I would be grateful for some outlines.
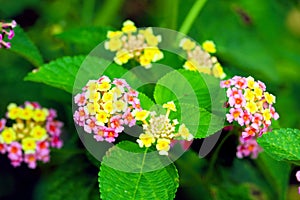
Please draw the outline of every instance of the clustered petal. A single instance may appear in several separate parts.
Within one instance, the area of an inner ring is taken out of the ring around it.
[[[0,119],[0,153],[4,154],[7,153],[12,165],[15,167],[20,166],[22,162],[27,163],[29,168],[36,168],[37,161],[49,162],[50,158],[50,147],[55,148],[62,148],[63,143],[60,137],[63,123],[55,119],[57,114],[55,110],[43,108],[36,102],[25,102],[25,105],[17,106],[16,104],[12,103],[8,105],[8,111],[6,114],[7,119]],[[12,121],[12,125],[8,126],[5,122],[8,120]]]
[[[202,45],[202,47],[198,45],[193,41],[187,38],[183,38],[180,42],[179,46],[187,53],[187,61],[185,62],[183,67],[188,70],[193,71],[198,71],[202,73],[209,74],[221,79],[225,78],[226,76],[221,65],[215,56],[211,56],[211,54],[216,52],[216,48],[214,43],[212,42],[214,41],[205,41]]]
[[[175,111],[177,110],[174,102],[168,102],[162,106],[167,109],[166,115],[159,115],[155,112],[151,112],[143,110],[135,114],[139,116],[137,119],[143,121],[143,128],[144,132],[140,135],[138,140],[137,138],[137,142],[141,148],[144,147],[150,147],[155,144],[157,150],[158,150],[160,155],[168,155],[168,151],[169,151],[172,144],[175,139],[181,139],[190,141],[193,139],[193,135],[189,131],[185,124],[181,124],[176,133],[176,126],[179,125],[177,118],[171,121],[169,118],[170,111]]]
[[[107,76],[103,76],[96,80],[90,80],[82,90],[82,92],[75,95],[74,97],[74,101],[78,108],[76,110],[73,115],[75,123],[84,128],[84,131],[92,135],[96,141],[106,141],[110,143],[114,142],[115,140],[124,129],[125,124],[130,127],[135,125],[138,116],[142,118],[142,114],[138,115],[136,113],[143,112],[138,97],[138,92],[131,88],[124,79],[119,79],[115,78],[112,82]],[[134,28],[127,27],[126,31],[130,31]]]
[[[126,64],[129,60],[134,59],[142,66],[146,68],[151,68],[151,63],[163,59],[163,53],[159,50],[158,45],[161,41],[161,35],[154,35],[152,28],[149,28],[138,30],[133,22],[128,20],[123,23],[122,31],[109,31],[107,34],[108,41],[105,44],[105,49],[106,49],[112,52],[116,52],[114,59],[115,62],[120,65]]]
[[[220,86],[227,89],[226,93],[227,93],[228,100],[227,104],[229,107],[229,112],[226,116],[228,122],[231,123],[235,121],[240,125],[243,129],[240,139],[240,144],[237,148],[237,157],[242,158],[251,155],[252,158],[256,158],[258,154],[262,149],[257,145],[256,138],[267,132],[271,123],[272,119],[276,120],[280,117],[273,106],[276,100],[275,96],[267,92],[265,84],[260,81],[255,81],[253,77],[246,77],[234,76],[232,79],[221,81]]]
[[[10,23],[2,22],[0,22],[0,28],[1,32],[0,37],[0,48],[4,47],[5,48],[11,48],[11,46],[10,42],[5,41],[7,36],[8,41],[9,40],[11,40],[14,36],[15,34],[13,28],[15,28],[17,24],[16,23],[14,20]]]

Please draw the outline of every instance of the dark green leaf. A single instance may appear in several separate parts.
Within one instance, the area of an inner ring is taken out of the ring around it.
[[[18,26],[14,28],[15,33],[15,37],[11,40],[11,46],[10,50],[20,55],[26,59],[30,62],[37,67],[38,67],[43,64],[43,59],[39,51],[24,31]]]

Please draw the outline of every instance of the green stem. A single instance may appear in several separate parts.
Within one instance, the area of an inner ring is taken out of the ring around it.
[[[161,26],[175,30],[177,29],[178,10],[179,4],[179,0],[167,0],[163,1],[157,1],[158,6],[159,5],[163,4],[160,10],[160,11],[163,15],[162,17],[166,20],[162,20],[162,22]]]
[[[210,180],[214,172],[215,167],[214,167],[216,163],[219,153],[221,149],[221,148],[225,142],[228,138],[230,136],[234,133],[231,132],[229,133],[227,133],[227,134],[220,143],[214,152],[211,159],[209,164],[208,171],[206,178],[206,180]]]
[[[95,0],[85,0],[83,3],[82,12],[81,14],[82,24],[86,25],[91,24],[94,12],[95,2]]]
[[[110,25],[108,24],[112,21],[111,20],[115,19],[118,14],[118,12],[123,4],[124,2],[124,0],[106,0],[102,6],[102,7],[96,15],[95,17],[94,24],[95,25],[103,26],[104,25]]]
[[[196,18],[199,14],[207,0],[196,0],[190,11],[186,17],[179,30],[179,32],[184,33],[182,34],[187,34],[191,28]]]

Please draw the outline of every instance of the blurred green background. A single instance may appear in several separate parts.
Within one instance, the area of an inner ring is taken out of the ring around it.
[[[208,0],[192,25],[187,35],[201,43],[205,40],[213,40],[217,46],[217,56],[224,67],[225,72],[230,75],[252,76],[266,83],[267,89],[277,97],[275,107],[280,115],[280,126],[300,128],[300,120],[299,116],[300,106],[300,0]],[[102,29],[119,29],[125,19],[129,19],[135,22],[138,27],[151,26],[163,27],[178,30],[195,1],[191,0],[108,0],[104,1],[88,0],[31,0],[13,1],[0,0],[0,18],[4,20],[15,19],[20,26],[25,30],[42,55],[45,63],[62,56],[88,54],[94,47],[105,39],[105,33],[98,34],[98,26]],[[43,106],[56,108],[59,112],[59,118],[65,122],[66,139],[75,138],[77,134],[69,135],[75,131],[71,115],[71,96],[65,92],[41,84],[22,81],[26,74],[35,68],[32,64],[8,50],[0,49],[0,97],[0,112],[3,117],[8,103],[13,102],[20,104],[27,100],[40,102]],[[24,194],[24,199],[31,199],[36,182],[43,171],[39,169],[34,171],[23,168],[16,170],[12,169],[4,156],[0,156],[0,197],[11,199],[18,197],[17,190]],[[84,31],[95,33],[94,37],[85,38]],[[63,160],[60,156],[54,155],[54,159]],[[51,171],[51,164],[44,172]],[[64,36],[65,31],[69,33],[68,37]],[[70,33],[74,33],[74,37],[69,37]],[[291,178],[291,183],[295,183],[295,179]],[[179,196],[183,192],[179,188]],[[77,31],[84,27],[83,31]],[[93,173],[97,175],[97,170]]]

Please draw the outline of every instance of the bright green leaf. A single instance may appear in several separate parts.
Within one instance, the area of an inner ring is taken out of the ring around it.
[[[300,158],[300,147],[299,149],[300,141],[300,130],[296,129],[287,128],[283,128],[281,129],[277,129],[262,135],[258,140],[259,145],[263,147],[263,148],[270,156],[276,160],[280,161],[284,161],[299,162]]]
[[[168,158],[158,155],[158,153],[149,149],[141,148],[135,143],[127,141],[124,141],[111,148],[103,159],[99,174],[99,182],[101,199],[106,200],[116,200],[114,199],[124,200],[133,199],[131,200],[140,199],[148,200],[174,199],[178,184],[178,174],[174,164],[170,164],[163,167],[164,160]]]
[[[43,64],[43,59],[39,51],[24,31],[18,26],[14,28],[15,33],[15,37],[11,40],[11,46],[10,50],[20,55],[26,59],[30,62],[37,67],[38,67]]]
[[[105,75],[109,76],[111,78],[121,77],[126,71],[125,69],[118,65],[112,64],[108,61],[103,59],[93,57],[77,56],[72,57],[63,57],[44,65],[39,69],[35,72],[30,73],[24,78],[27,80],[44,83],[45,84],[62,89],[70,93],[73,91],[73,86],[78,92],[90,79],[98,79],[100,76]]]
[[[141,107],[146,110],[150,110],[152,106],[156,105],[155,104],[148,96],[140,92],[139,91],[138,97],[140,101]]]

